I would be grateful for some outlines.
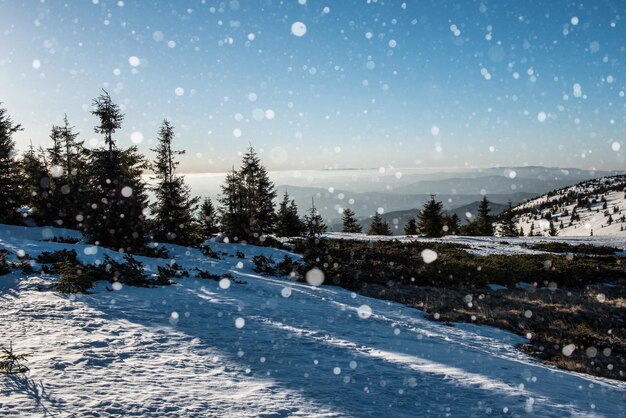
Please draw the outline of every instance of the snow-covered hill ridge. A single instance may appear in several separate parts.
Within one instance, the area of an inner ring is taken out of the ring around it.
[[[514,209],[517,216],[517,227],[522,229],[525,235],[550,235],[550,221],[554,227],[553,232],[561,236],[615,236],[626,237],[626,175],[619,175],[588,180],[565,188],[559,189],[518,205]]]
[[[626,384],[558,370],[542,364],[514,348],[525,339],[498,329],[467,324],[448,325],[427,320],[421,312],[395,303],[364,297],[337,287],[316,287],[279,277],[260,276],[252,271],[251,257],[260,253],[278,260],[287,253],[281,250],[212,242],[209,246],[223,257],[219,260],[205,258],[199,250],[167,245],[173,260],[191,272],[196,266],[214,273],[230,272],[246,284],[222,283],[195,278],[177,279],[177,285],[148,289],[127,287],[110,292],[107,282],[98,285],[90,295],[66,295],[38,290],[56,277],[15,271],[0,278],[0,345],[12,340],[16,351],[30,353],[31,374],[21,377],[0,377],[0,416],[104,416],[326,416],[533,416],[626,417]],[[77,250],[82,262],[95,262],[107,254],[121,261],[121,254],[82,243],[68,244],[44,241],[55,236],[80,237],[70,230],[0,226],[0,249],[6,249],[13,261],[20,250],[34,256],[41,252],[65,248]],[[150,274],[169,260],[138,257]],[[236,251],[242,251],[245,258],[237,258]]]

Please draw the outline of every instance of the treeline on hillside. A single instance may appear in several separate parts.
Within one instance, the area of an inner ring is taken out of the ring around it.
[[[17,155],[13,135],[23,128],[11,119],[6,109],[0,107],[0,223],[57,226],[81,230],[95,244],[125,252],[144,253],[149,242],[195,245],[219,232],[230,242],[263,244],[271,234],[286,237],[306,236],[317,237],[326,232],[327,226],[313,203],[304,218],[300,216],[295,202],[286,192],[277,206],[275,187],[255,150],[251,146],[244,155],[239,168],[234,167],[227,175],[217,202],[193,196],[182,175],[177,174],[178,158],[185,151],[176,149],[174,125],[165,119],[158,130],[154,158],[151,162],[134,146],[121,149],[115,137],[124,122],[124,113],[104,90],[91,104],[95,122],[94,131],[102,136],[104,145],[94,149],[87,148],[65,115],[62,124],[51,127],[49,147],[36,149],[31,145],[21,156]],[[461,227],[457,215],[448,216],[434,195],[405,227],[405,234],[438,237],[445,235],[494,235],[494,222],[486,196],[481,202],[476,219]],[[363,232],[353,210],[343,208],[343,232],[356,233]],[[391,235],[391,228],[377,211],[367,232],[371,235]],[[503,227],[499,228],[503,235],[517,235],[514,222],[503,215]],[[153,173],[153,184],[149,187],[141,176],[149,168]],[[154,202],[149,202],[147,193],[150,188],[155,195]]]
[[[318,236],[326,231],[326,227],[314,204],[303,219],[299,217],[296,203],[286,193],[275,211],[276,190],[254,149],[250,147],[243,157],[240,168],[229,172],[216,205],[207,197],[202,200],[192,195],[182,176],[177,173],[178,157],[185,152],[175,147],[175,131],[170,121],[164,120],[157,133],[154,161],[148,161],[134,145],[123,150],[114,136],[122,127],[125,116],[105,91],[92,101],[92,114],[95,118],[94,131],[102,136],[104,145],[95,149],[88,149],[66,116],[61,126],[52,126],[49,147],[35,149],[32,145],[19,157],[13,137],[23,127],[11,119],[6,109],[0,107],[0,223],[55,226],[81,230],[95,244],[126,252],[144,253],[149,242],[155,242],[194,245],[221,231],[227,240],[234,242],[262,243],[268,234],[287,236]],[[141,176],[149,168],[153,173],[153,186],[148,186]],[[155,200],[149,203],[147,195],[149,188],[154,192]]]

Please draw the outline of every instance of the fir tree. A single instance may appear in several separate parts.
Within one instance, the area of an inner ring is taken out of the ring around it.
[[[504,237],[513,237],[519,235],[514,218],[514,214],[511,201],[509,201],[507,210],[505,210],[501,217],[500,230],[500,235]]]
[[[42,218],[47,216],[47,208],[50,179],[43,159],[36,153],[32,143],[31,143],[28,149],[23,155],[20,164],[22,175],[22,185],[24,194],[25,204],[30,208],[32,217],[35,223],[39,224],[43,222]]]
[[[558,234],[558,230],[556,229],[552,220],[550,220],[549,225],[549,229],[548,234],[551,236],[557,236]]]
[[[347,233],[362,233],[362,226],[358,222],[355,217],[355,212],[349,208],[345,208],[343,212],[342,219],[342,232]]]
[[[210,198],[206,197],[203,201],[200,207],[199,222],[199,233],[201,239],[205,239],[220,231],[219,230],[218,225],[218,215]]]
[[[69,228],[77,228],[81,227],[84,216],[84,206],[83,201],[84,195],[83,185],[87,183],[86,172],[87,152],[83,146],[84,141],[77,141],[79,133],[74,131],[74,127],[70,125],[66,114],[64,116],[64,122],[60,129],[60,133],[63,150],[63,157],[61,163],[63,174],[63,178],[61,189],[63,211],[62,216],[63,225]]]
[[[16,160],[15,142],[11,136],[22,129],[20,124],[15,124],[7,113],[6,109],[0,107],[0,223],[16,223],[19,219],[17,210],[23,202],[23,196],[21,188],[20,170]]]
[[[225,183],[222,187],[222,194],[219,199],[220,205],[219,209],[222,216],[222,230],[232,241],[251,242],[262,241],[262,236],[273,231],[275,222],[274,201],[276,196],[275,187],[254,149],[251,146],[243,157],[242,165],[239,171],[232,170],[227,177]]]
[[[404,234],[407,235],[418,235],[418,228],[417,223],[415,218],[411,218],[407,223],[404,228]]]
[[[425,203],[422,210],[418,215],[418,229],[420,234],[429,237],[441,237],[443,234],[443,216],[442,212],[443,204],[435,199],[435,195],[431,195],[430,199]]]
[[[124,150],[118,149],[111,135],[120,128],[123,117],[118,106],[111,101],[107,92],[92,101],[95,108],[91,113],[98,117],[100,124],[95,127],[95,132],[104,134],[106,147],[94,150],[90,153],[88,178],[89,204],[84,221],[84,229],[92,241],[100,245],[123,251],[143,251],[146,240],[146,225],[145,212],[147,205],[147,198],[145,192],[145,184],[140,176],[147,167],[147,163],[134,146]]]
[[[233,168],[226,176],[224,183],[221,187],[221,193],[218,199],[219,205],[219,211],[221,219],[221,229],[230,242],[237,242],[245,239],[247,235],[243,227],[250,222],[243,210],[243,189],[239,173]]]
[[[324,222],[322,217],[319,212],[315,207],[314,201],[312,199],[312,206],[309,210],[309,214],[305,216],[305,220],[306,232],[307,236],[311,238],[316,238],[320,236],[326,232],[327,228],[326,224]]]
[[[295,201],[289,198],[289,195],[286,191],[283,196],[283,200],[280,202],[276,218],[276,229],[275,227],[276,234],[282,237],[293,237],[302,235],[305,228],[304,224],[298,215],[298,210]]]
[[[461,227],[460,220],[457,214],[455,213],[454,213],[450,216],[445,216],[444,219],[445,227],[447,227],[446,231],[446,235],[459,235],[460,233]]]
[[[382,217],[380,213],[376,212],[372,218],[372,222],[368,231],[368,235],[381,235],[386,236],[393,235],[388,224]]]
[[[183,177],[176,175],[176,168],[179,163],[176,159],[176,155],[181,155],[185,152],[172,149],[172,143],[174,139],[174,133],[173,126],[165,119],[160,127],[156,148],[151,150],[157,154],[152,168],[155,174],[153,178],[156,182],[153,188],[156,200],[152,206],[154,239],[158,241],[187,245],[197,242],[194,215],[199,198],[191,198],[191,191],[184,181]]]
[[[250,146],[243,158],[242,166],[240,171],[241,181],[244,188],[243,199],[244,197],[244,210],[247,214],[249,219],[249,223],[246,227],[248,234],[248,239],[252,241],[257,241],[262,235],[270,233],[273,231],[275,221],[274,204],[274,200],[276,197],[275,185],[270,180],[266,169],[262,164],[255,150]]]
[[[47,162],[49,164],[48,171],[50,175],[50,179],[49,190],[46,197],[47,205],[46,214],[42,213],[41,222],[48,225],[63,226],[63,219],[65,216],[65,210],[66,206],[63,201],[62,187],[63,183],[63,171],[62,162],[63,158],[62,135],[62,130],[60,126],[53,125],[51,129],[50,138],[52,142],[52,146],[46,150]]]
[[[490,214],[491,210],[489,206],[489,202],[486,196],[483,196],[478,208],[476,221],[477,225],[477,236],[493,236],[494,234],[493,220]]]

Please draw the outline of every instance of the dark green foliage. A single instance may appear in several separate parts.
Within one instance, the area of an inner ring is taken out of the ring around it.
[[[9,264],[6,259],[6,251],[2,250],[0,250],[0,276],[3,275],[8,274],[11,270],[11,268]]]
[[[221,259],[221,257],[212,249],[208,245],[204,245],[200,247],[200,248],[204,256],[215,259]]]
[[[278,236],[285,237],[292,237],[301,236],[305,230],[305,226],[302,220],[299,218],[297,206],[294,200],[289,199],[289,194],[285,192],[277,213],[275,232]]]
[[[540,251],[559,253],[588,254],[586,255],[614,255],[622,250],[614,247],[604,246],[598,246],[590,244],[578,244],[574,245],[564,242],[558,242],[546,242],[529,245],[529,248]]]
[[[6,109],[0,107],[0,223],[15,223],[19,221],[17,210],[23,202],[22,180],[20,177],[20,167],[16,160],[16,154],[15,143],[11,136],[22,129],[20,125],[14,123],[7,113]]]
[[[573,259],[565,255],[543,254],[498,255],[478,256],[467,253],[462,245],[433,242],[412,242],[404,243],[396,241],[366,242],[343,240],[319,240],[314,248],[305,240],[295,241],[297,251],[303,253],[306,268],[317,267],[324,271],[327,283],[332,283],[351,289],[360,289],[368,284],[388,286],[395,283],[441,287],[452,286],[464,286],[470,288],[480,288],[492,283],[496,283],[513,287],[519,282],[537,283],[539,287],[546,286],[552,281],[559,287],[582,287],[593,283],[604,282],[623,277],[623,264],[618,256],[579,254]],[[429,264],[425,263],[421,254],[424,249],[434,250],[438,255],[437,260]]]
[[[491,210],[489,206],[489,202],[486,196],[483,196],[478,208],[476,224],[476,236],[493,236],[494,234],[493,219],[490,213]]]
[[[77,254],[75,250],[71,249],[70,250],[64,249],[53,251],[54,252],[43,251],[36,257],[36,261],[41,264],[53,264],[64,263],[68,262],[74,264],[78,263],[77,258]]]
[[[27,354],[18,354],[14,352],[12,347],[12,343],[9,343],[9,348],[3,347],[0,350],[0,372],[10,374],[26,373],[30,369],[23,363],[28,361],[27,358],[31,355]]]
[[[425,203],[421,212],[417,215],[418,221],[418,230],[421,235],[428,237],[441,237],[443,234],[444,219],[442,211],[443,207],[443,204],[435,199],[435,195],[431,195],[430,199]]]
[[[246,282],[241,280],[235,279],[231,273],[225,273],[221,275],[211,273],[207,271],[197,268],[195,268],[196,273],[196,277],[204,279],[212,280],[218,282],[223,279],[227,279],[236,284],[247,284]]]
[[[276,275],[276,269],[274,261],[272,257],[267,257],[263,255],[257,255],[252,258],[252,262],[255,264],[254,271],[265,275]]]
[[[110,256],[105,255],[103,264],[100,265],[95,269],[100,278],[113,282],[119,282],[126,285],[141,287],[148,287],[154,285],[168,285],[172,283],[166,278],[165,279],[160,277],[156,280],[147,279],[142,263],[130,255],[126,253],[123,264],[114,260]]]
[[[20,164],[21,173],[23,180],[22,184],[23,190],[24,204],[30,208],[32,217],[37,224],[45,224],[49,218],[48,209],[50,185],[50,178],[43,158],[35,152],[34,148],[31,144],[27,151],[23,154]]]
[[[444,229],[446,235],[459,235],[461,230],[460,220],[457,214],[455,212],[450,216],[444,216],[444,225],[443,229]]]
[[[377,211],[372,218],[372,222],[368,231],[368,235],[381,235],[386,236],[393,235],[388,224]]]
[[[156,180],[153,190],[155,194],[156,200],[152,207],[153,218],[152,222],[154,239],[158,241],[174,243],[184,245],[191,245],[198,241],[193,214],[197,206],[198,198],[191,198],[191,191],[184,181],[183,177],[176,175],[176,168],[179,163],[176,159],[177,155],[181,155],[185,152],[172,149],[172,143],[174,139],[173,126],[165,119],[159,130],[157,146],[153,151],[157,154],[156,159],[152,166],[155,176],[151,179]]]
[[[297,262],[290,257],[286,255],[281,262],[276,265],[276,270],[279,275],[285,276],[289,276],[302,275],[303,267],[301,263]]]
[[[59,272],[59,280],[51,288],[62,293],[88,293],[88,290],[92,288],[94,283],[97,279],[96,271],[92,267],[88,267],[76,262],[65,261],[60,263]]]
[[[113,103],[106,92],[94,100],[95,109],[91,112],[100,118],[100,125],[95,127],[95,131],[104,135],[108,149],[102,148],[90,152],[88,180],[88,206],[84,223],[84,229],[90,240],[102,246],[127,252],[142,251],[146,242],[146,225],[145,212],[147,205],[147,198],[145,192],[145,184],[141,177],[148,164],[135,146],[122,151],[116,147],[111,134],[121,127],[122,115],[118,106]]]
[[[218,215],[212,202],[210,198],[206,197],[203,201],[200,207],[199,220],[198,218],[200,240],[206,239],[219,232],[218,221]]]
[[[57,195],[60,203],[58,205],[59,210],[58,217],[62,226],[69,228],[80,228],[84,219],[85,207],[84,199],[86,190],[83,189],[83,185],[87,184],[87,152],[83,146],[84,141],[77,141],[79,133],[74,131],[74,127],[70,125],[66,114],[63,125],[57,128],[60,136],[61,153],[61,157],[58,163],[61,168],[62,174],[54,186],[58,187]],[[55,170],[50,170],[54,173]]]
[[[189,272],[181,267],[181,266],[174,262],[169,265],[164,267],[162,266],[157,266],[157,275],[160,281],[164,282],[168,282],[170,278],[178,278],[189,277]]]
[[[549,230],[548,232],[550,236],[557,236],[558,234],[558,230],[556,229],[552,220],[550,220],[549,225]]]
[[[325,233],[327,229],[327,227],[321,215],[317,210],[312,202],[312,206],[309,210],[309,214],[305,216],[304,222],[306,229],[306,236],[313,238],[318,237]]]
[[[147,198],[145,192],[145,184],[140,177],[147,164],[135,146],[125,150],[114,149],[111,153],[103,149],[92,151],[90,160],[89,191],[89,204],[84,221],[84,228],[91,241],[105,247],[128,252],[137,252],[142,250],[146,242],[146,219],[144,214],[147,204]],[[113,155],[113,161],[109,160],[109,155]]]
[[[207,279],[211,280],[218,281],[223,277],[219,275],[211,273],[207,271],[197,268],[195,268],[196,274],[196,276],[203,279]]]
[[[355,218],[355,212],[349,208],[345,208],[343,212],[342,219],[342,232],[347,233],[362,233],[362,227]]]
[[[509,199],[508,205],[508,209],[503,212],[501,216],[500,227],[500,236],[511,237],[517,236],[519,235],[514,218],[515,216],[513,210],[511,201]]]
[[[221,228],[230,242],[245,242],[256,243],[260,241],[263,236],[273,231],[275,222],[274,205],[273,201],[276,196],[274,185],[270,180],[267,171],[254,150],[251,146],[243,157],[241,167],[239,171],[232,170],[227,176],[219,199],[221,219]]]
[[[407,235],[418,235],[418,228],[417,223],[415,218],[411,218],[407,223],[404,228],[404,234]]]

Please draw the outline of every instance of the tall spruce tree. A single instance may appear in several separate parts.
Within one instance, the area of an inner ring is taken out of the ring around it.
[[[282,200],[279,205],[276,218],[276,226],[275,231],[277,235],[284,237],[293,237],[302,235],[304,231],[304,226],[303,221],[299,218],[297,206],[294,200],[289,198],[289,194],[285,192]]]
[[[342,219],[342,232],[347,233],[362,233],[362,227],[356,219],[355,216],[355,212],[349,208],[345,208],[343,212]]]
[[[219,209],[222,217],[222,230],[230,240],[244,242],[262,242],[262,236],[273,231],[276,218],[274,210],[274,200],[276,196],[275,187],[254,149],[250,146],[242,160],[242,165],[239,171],[232,170],[227,177],[223,186],[221,195],[219,199],[220,205]]]
[[[327,231],[327,227],[320,213],[316,208],[313,199],[312,201],[312,205],[309,211],[308,215],[306,215],[304,221],[306,228],[306,233],[308,237],[312,238],[316,238],[322,235]]]
[[[219,232],[218,221],[218,215],[216,210],[210,198],[206,197],[202,202],[200,206],[200,210],[198,222],[199,226],[199,231],[200,239],[206,239],[210,237],[214,234]]]
[[[83,185],[87,183],[86,173],[87,151],[83,146],[84,142],[77,140],[79,133],[75,132],[75,128],[70,125],[67,115],[64,115],[63,125],[59,127],[63,152],[63,157],[61,163],[63,174],[61,188],[62,204],[63,208],[62,217],[63,225],[69,228],[81,228],[85,209],[83,204],[84,192]]]
[[[511,201],[509,201],[507,210],[504,211],[501,217],[500,228],[500,235],[506,237],[510,237],[519,236],[519,232],[516,225],[514,218],[515,216],[513,210]]]
[[[483,196],[483,198],[479,204],[476,223],[477,231],[477,236],[493,236],[494,234],[493,218],[490,214],[491,210],[489,206],[489,202],[486,196]]]
[[[380,213],[376,212],[372,218],[372,222],[368,231],[368,235],[380,235],[387,236],[392,235],[392,233],[388,223],[383,219]]]
[[[119,149],[111,135],[122,126],[123,115],[106,91],[93,101],[94,109],[92,113],[99,118],[99,124],[94,128],[95,132],[103,134],[105,139],[105,147],[90,152],[88,177],[89,205],[84,221],[84,229],[92,241],[100,245],[118,250],[140,252],[144,250],[147,239],[145,212],[147,208],[147,199],[144,182],[140,176],[147,167],[147,162],[134,146],[124,150]]]
[[[418,215],[418,229],[420,234],[429,237],[440,237],[444,234],[443,227],[444,224],[443,219],[443,204],[435,199],[435,195],[431,195],[430,199],[424,204],[423,208]]]
[[[46,221],[42,218],[47,217],[48,210],[47,205],[49,201],[48,196],[50,182],[49,175],[44,162],[40,155],[37,154],[31,142],[29,147],[22,157],[20,163],[22,182],[22,186],[24,194],[24,204],[30,208],[32,218],[29,223],[43,224]]]
[[[21,187],[20,169],[16,159],[16,154],[15,143],[12,137],[16,132],[22,130],[21,125],[14,123],[8,114],[6,109],[0,107],[0,223],[17,223],[20,219],[17,210],[23,202],[23,194]]]
[[[276,198],[275,186],[271,181],[267,172],[256,152],[251,145],[243,157],[242,166],[240,170],[241,181],[244,188],[244,210],[248,214],[249,224],[246,225],[248,233],[248,240],[254,242],[258,241],[261,236],[272,232],[275,224],[274,199]]]
[[[221,223],[221,231],[225,234],[227,239],[231,242],[245,241],[247,237],[245,227],[250,222],[244,212],[243,201],[243,188],[239,173],[233,168],[226,176],[224,183],[221,187],[221,193],[218,198]]]
[[[42,218],[42,222],[48,225],[63,226],[63,220],[66,215],[65,210],[67,206],[64,204],[62,190],[64,173],[62,164],[63,160],[62,128],[54,124],[51,129],[50,138],[53,145],[46,150],[46,160],[48,164],[48,171],[50,175],[50,180],[49,189],[46,200],[47,211]]]
[[[174,150],[171,145],[175,137],[173,127],[169,121],[164,120],[159,130],[156,148],[151,150],[157,154],[152,167],[155,176],[151,179],[156,180],[153,190],[156,200],[151,208],[153,217],[152,225],[153,238],[158,241],[174,243],[184,245],[191,245],[197,241],[195,220],[193,214],[197,208],[198,198],[192,198],[190,188],[184,182],[183,177],[176,174],[176,168],[180,162],[176,161],[176,156],[184,154],[185,151]]]

